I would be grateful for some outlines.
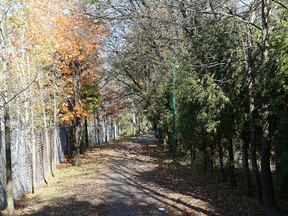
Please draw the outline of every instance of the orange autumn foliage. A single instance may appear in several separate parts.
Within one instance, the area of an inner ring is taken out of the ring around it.
[[[57,70],[61,75],[61,80],[57,81],[68,98],[75,98],[75,95],[82,95],[83,90],[98,81],[100,77],[96,70],[101,66],[102,62],[98,52],[100,40],[107,34],[107,27],[102,23],[97,22],[97,20],[89,19],[80,13],[75,2],[59,0],[45,0],[40,2],[32,1],[30,2],[32,10],[29,16],[30,27],[26,37],[31,41],[29,49],[39,56],[37,61],[44,65],[52,65],[56,66]],[[78,101],[78,106],[72,104],[72,108],[68,109],[68,100],[64,98],[59,108],[61,113],[59,117],[63,122],[70,123],[76,118],[80,118],[88,116],[88,111],[84,109],[85,98],[80,98],[81,101]]]

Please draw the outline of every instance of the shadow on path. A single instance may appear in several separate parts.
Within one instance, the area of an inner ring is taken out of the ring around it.
[[[119,146],[116,158],[111,168],[111,172],[109,176],[109,192],[106,199],[110,202],[108,213],[112,216],[145,215],[177,215],[190,215],[218,215],[205,206],[198,205],[192,205],[183,201],[178,197],[174,197],[162,191],[161,192],[161,187],[156,187],[148,182],[143,181],[139,181],[139,176],[144,172],[152,171],[157,168],[156,160],[144,154],[149,149],[148,145],[158,142],[152,136],[146,136],[139,139],[124,143]],[[162,178],[156,174],[153,178]],[[164,211],[161,210],[162,207]]]
[[[62,216],[67,215],[71,216],[88,215],[93,215],[97,216],[99,215],[104,216],[109,215],[104,211],[105,207],[103,204],[96,206],[86,201],[79,201],[73,198],[70,198],[65,200],[61,199],[61,205],[58,205],[57,202],[53,204],[47,205],[40,209],[36,212],[34,213],[24,214],[22,215],[31,216],[46,216],[57,215]]]

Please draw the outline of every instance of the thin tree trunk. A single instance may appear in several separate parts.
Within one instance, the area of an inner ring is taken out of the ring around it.
[[[53,113],[54,129],[54,137],[53,135],[54,143],[54,153],[53,168],[55,171],[57,164],[58,153],[57,142],[57,105],[56,88],[56,80],[54,68],[52,72],[53,74],[53,88]]]
[[[248,87],[247,91],[249,108],[249,119],[250,141],[250,154],[252,169],[253,177],[255,188],[255,198],[258,205],[263,202],[262,199],[262,192],[261,183],[258,166],[257,162],[256,149],[256,140],[255,123],[254,114],[255,110],[254,93],[254,79],[252,70],[253,64],[253,57],[252,50],[253,44],[251,36],[252,35],[252,31],[250,26],[247,26],[249,34],[247,36],[247,42],[248,46],[247,53],[246,67],[247,75],[247,83]],[[246,143],[246,149],[248,145]],[[247,166],[244,163],[243,166]]]
[[[110,116],[108,116],[107,121],[107,125],[106,123],[107,127],[106,131],[107,139],[107,143],[110,139],[110,127],[111,121],[110,120]]]
[[[270,115],[267,92],[268,74],[267,67],[269,71],[270,51],[270,15],[272,0],[262,0],[262,33],[263,45],[262,49],[263,65],[262,69],[264,70],[262,74],[262,92],[261,96],[262,102],[261,108],[262,132],[261,160],[261,175],[263,195],[263,199],[265,206],[267,215],[277,215],[277,208],[275,199],[274,194],[273,183],[271,174],[270,163],[271,149],[269,137],[269,117]]]
[[[196,151],[194,146],[191,142],[190,146],[190,150],[191,164],[192,165],[196,158]]]
[[[33,90],[31,85],[29,88],[29,102],[30,120],[29,118],[30,126],[30,141],[31,147],[30,149],[32,158],[31,165],[31,187],[32,193],[35,193],[36,181],[36,150],[35,131],[34,116],[34,112],[32,108],[32,100],[34,91]],[[31,79],[30,60],[28,55],[26,56],[27,60],[27,66],[29,79],[31,80]]]
[[[93,119],[94,129],[95,143],[93,144],[99,144],[98,141],[98,135],[97,126],[98,122],[97,119],[97,115],[94,111]]]
[[[113,122],[115,123],[113,123],[114,125],[114,139],[116,139],[118,137],[117,126],[115,118]]]
[[[103,127],[102,125],[103,131],[103,142],[107,142],[106,129],[106,118],[107,117],[103,116],[103,124],[102,122]]]
[[[96,130],[97,134],[97,140],[99,147],[101,143],[100,136],[100,121],[99,114],[97,111],[97,118],[96,116],[97,124],[96,122],[97,132]]]
[[[218,138],[217,142],[218,146],[219,159],[220,167],[222,181],[226,181],[226,176],[224,168],[223,156],[223,152],[222,141],[221,134]]]
[[[87,118],[86,116],[84,121],[85,131],[85,142],[84,147],[85,145],[84,150],[86,150],[88,148],[89,144],[88,128],[88,126]]]
[[[82,131],[82,124],[81,119],[77,117],[74,121],[75,131],[75,166],[80,166],[81,164],[80,157],[81,151],[80,146],[81,148]],[[77,92],[75,95],[75,107],[80,107],[80,96]]]
[[[236,188],[237,185],[235,175],[235,167],[234,163],[235,163],[234,157],[233,144],[233,139],[231,138],[229,138],[228,148],[229,160],[229,175],[230,185],[232,188]]]
[[[80,159],[81,152],[80,145],[81,147],[82,129],[82,125],[80,119],[79,122],[76,123],[75,132],[75,152],[76,150],[75,155],[75,166],[80,166],[81,164],[81,157]]]
[[[245,139],[244,141],[243,139],[242,148],[242,163],[243,175],[245,188],[245,192],[247,196],[250,196],[251,194],[251,188],[250,173],[249,169],[248,154],[248,144]]]
[[[31,181],[32,185],[32,193],[35,193],[36,181],[36,147],[35,138],[34,121],[34,113],[32,108],[30,108],[30,117],[31,115],[30,123],[30,127],[31,147],[31,153],[32,157],[31,166],[32,173],[31,177],[32,177]],[[31,90],[30,88],[30,95],[32,95]]]
[[[9,57],[8,49],[9,45],[7,39],[9,35],[6,32],[6,28],[5,23],[8,19],[7,20],[7,15],[9,11],[2,15],[2,22],[0,22],[0,33],[1,31],[0,37],[1,53],[0,58],[2,65],[1,71],[3,74],[3,79],[5,83],[1,90],[4,90],[1,96],[3,100],[4,116],[4,127],[5,131],[4,133],[5,147],[6,169],[6,185],[7,205],[8,215],[14,215],[14,201],[13,196],[12,173],[12,166],[11,143],[11,126],[10,113],[9,104],[7,102],[10,90],[10,84],[11,80],[10,79],[11,75],[9,69],[9,64],[8,55]]]
[[[72,61],[69,66],[73,71],[74,72],[73,77],[73,83],[74,103],[74,112],[76,113],[81,110],[81,99],[80,95],[81,91],[81,66],[79,61],[77,60]],[[82,117],[76,114],[75,117],[73,124],[75,128],[75,166],[80,166],[81,143],[82,137]]]
[[[204,169],[204,173],[207,174],[208,159],[209,156],[208,155],[207,149],[206,142],[204,141],[202,141],[206,143],[204,143],[202,143],[204,148],[203,150],[204,160],[204,165],[203,163],[204,167],[203,166]]]
[[[214,174],[214,161],[213,156],[214,158],[214,140],[215,142],[214,138],[210,145],[210,174],[212,178]]]
[[[13,191],[12,176],[12,165],[11,146],[11,126],[9,110],[9,106],[8,103],[5,107],[4,114],[4,121],[5,133],[5,137],[6,165],[6,185],[7,203],[7,207],[9,215],[13,215],[15,210],[14,207]]]
[[[136,133],[136,116],[134,112],[132,115],[132,127],[133,135],[136,135],[137,131]]]

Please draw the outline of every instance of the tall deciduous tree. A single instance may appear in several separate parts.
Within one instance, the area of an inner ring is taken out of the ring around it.
[[[97,83],[99,79],[99,75],[97,73],[97,68],[99,68],[102,63],[98,53],[98,46],[101,39],[106,33],[106,27],[101,22],[97,22],[97,20],[90,20],[76,13],[71,12],[63,16],[64,20],[59,20],[58,25],[61,25],[56,29],[58,37],[54,38],[58,41],[59,46],[57,50],[58,62],[59,62],[58,69],[62,76],[62,81],[65,93],[68,95],[68,100],[64,104],[60,118],[69,124],[71,124],[74,129],[75,137],[75,146],[76,152],[75,165],[80,165],[80,147],[82,135],[83,121],[88,115],[89,109],[85,109],[90,106],[85,106],[85,102],[89,103],[93,103],[93,97],[97,97],[97,89],[94,89],[94,94],[87,94],[87,89],[95,87],[95,83]],[[65,26],[66,32],[62,32],[61,26]],[[98,102],[96,98],[96,102],[94,99],[94,103],[96,106]],[[75,23],[72,27],[71,23]]]
[[[270,126],[269,127],[270,108],[269,101],[267,92],[268,92],[269,75],[272,69],[271,62],[271,25],[271,14],[272,0],[261,0],[262,36],[262,70],[261,81],[260,79],[262,89],[261,98],[261,117],[262,135],[261,158],[261,175],[263,194],[263,199],[268,215],[277,215],[277,208],[274,195],[274,191],[272,178],[270,164],[271,153]]]

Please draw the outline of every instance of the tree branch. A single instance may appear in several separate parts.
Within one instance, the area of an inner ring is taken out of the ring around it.
[[[288,10],[288,7],[286,6],[282,3],[278,1],[274,0],[271,1],[276,2],[274,3],[278,4],[287,10]]]

